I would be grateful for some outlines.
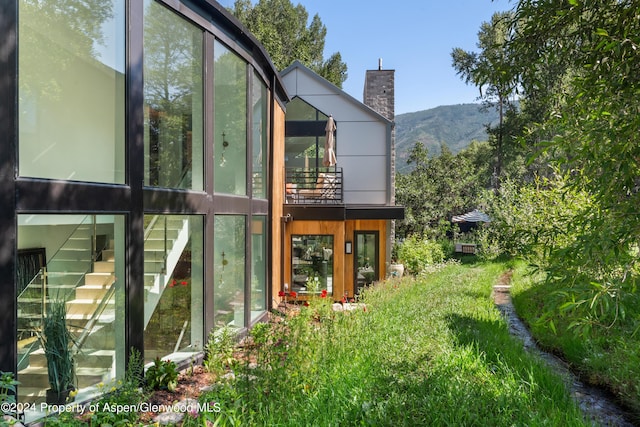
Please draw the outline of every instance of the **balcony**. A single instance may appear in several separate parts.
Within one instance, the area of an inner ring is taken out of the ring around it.
[[[343,179],[342,168],[334,167],[329,167],[313,168],[309,169],[305,168],[285,168],[285,204],[310,205],[335,205],[343,203]]]

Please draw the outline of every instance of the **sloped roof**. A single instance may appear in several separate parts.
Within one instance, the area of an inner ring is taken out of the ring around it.
[[[388,124],[394,124],[394,122],[389,120],[370,107],[345,92],[307,67],[296,59],[291,65],[282,71],[280,73],[281,78],[295,70],[299,70],[303,72],[308,76],[324,87],[328,90],[338,95],[351,104],[365,112],[374,116],[378,119]],[[288,93],[292,98],[298,94]]]
[[[489,216],[482,212],[476,209],[472,211],[461,215],[453,216],[451,221],[455,223],[470,222],[491,222]]]

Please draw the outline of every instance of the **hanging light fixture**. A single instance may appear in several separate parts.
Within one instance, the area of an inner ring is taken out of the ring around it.
[[[226,139],[226,135],[223,131],[222,135],[223,137],[222,147],[223,147],[221,155],[220,166],[221,167],[225,167],[226,163],[226,158],[225,160],[224,154],[226,149],[229,145],[229,143]]]

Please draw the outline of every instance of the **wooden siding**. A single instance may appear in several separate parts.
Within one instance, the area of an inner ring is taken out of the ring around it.
[[[283,247],[284,225],[282,218],[283,216],[284,190],[284,162],[285,156],[284,147],[285,131],[284,133],[285,113],[279,104],[274,102],[273,120],[272,169],[271,196],[270,194],[272,212],[271,221],[271,285],[271,304],[270,308],[277,305],[279,301],[278,294],[284,279],[283,273],[284,257]]]
[[[281,284],[292,283],[291,246],[292,235],[334,235],[333,260],[334,264],[333,279],[333,298],[338,301],[345,295],[349,297],[354,297],[354,254],[345,254],[345,241],[349,241],[353,244],[356,231],[374,231],[379,233],[379,257],[378,262],[380,273],[380,279],[384,279],[387,274],[386,254],[387,250],[387,220],[358,220],[336,221],[304,221],[295,219],[285,224],[284,243],[284,280]],[[274,285],[273,291],[276,296],[278,292],[285,288]],[[277,297],[273,299],[278,301]]]

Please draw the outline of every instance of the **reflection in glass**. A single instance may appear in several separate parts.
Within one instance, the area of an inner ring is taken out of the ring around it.
[[[229,215],[216,215],[214,227],[214,283],[215,287],[214,294],[214,321],[216,329],[227,326],[239,328],[245,326],[244,318],[245,306],[244,302],[245,296],[245,264],[246,220],[245,216]]]
[[[356,294],[360,292],[363,287],[370,285],[375,281],[379,279],[378,252],[378,232],[356,232],[355,237],[355,247],[356,273]]]
[[[253,216],[251,226],[251,250],[252,266],[251,289],[251,320],[254,320],[266,311],[267,305],[266,268],[267,245],[266,236],[266,217],[262,216]]]
[[[76,385],[79,390],[78,399],[84,399],[96,392],[98,383],[121,377],[124,373],[125,342],[124,329],[124,316],[115,315],[124,312],[124,281],[118,278],[125,277],[125,216],[115,215],[29,215],[18,215],[18,250],[37,249],[44,257],[38,268],[32,269],[18,298],[17,332],[18,336],[18,379],[21,383],[18,402],[44,402],[45,390],[48,386],[45,354],[37,337],[41,327],[42,314],[51,300],[67,300],[67,326],[74,338],[71,351],[75,361]]]
[[[145,149],[145,185],[172,188],[178,188],[203,190],[203,84],[202,48],[203,42],[202,31],[154,1],[145,0],[144,45]]]
[[[323,113],[296,96],[287,106],[286,121],[295,124],[296,131],[288,130],[285,140],[285,166],[288,168],[295,168],[307,170],[311,169],[315,169],[323,165],[325,134],[325,126],[328,116]]]
[[[329,295],[333,295],[333,245],[334,239],[333,235],[292,235],[292,242],[292,290],[303,294],[309,292],[320,292],[325,289]],[[313,288],[316,277],[318,280],[318,285],[316,289]],[[311,283],[311,289],[308,288]]]
[[[20,176],[111,183],[125,183],[124,113],[125,0],[45,1],[21,0],[19,4],[19,141],[19,172]]]
[[[214,188],[216,192],[238,195],[247,195],[247,65],[241,58],[216,40],[214,47],[214,149],[215,156],[214,169]]]
[[[203,245],[204,237],[202,217],[196,216],[164,215],[145,215],[145,332],[144,337],[145,359],[148,363],[156,357],[164,357],[170,355],[172,360],[177,360],[202,349],[203,341],[203,306],[202,302],[204,283]]]
[[[261,198],[266,198],[266,178],[267,144],[267,125],[268,121],[267,108],[267,88],[255,72],[253,78],[252,99],[253,112],[252,117],[252,144],[253,148],[252,155],[253,172],[252,179],[252,193],[254,197]]]

